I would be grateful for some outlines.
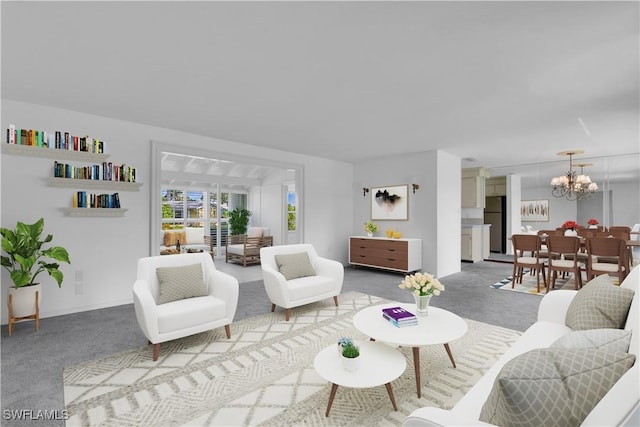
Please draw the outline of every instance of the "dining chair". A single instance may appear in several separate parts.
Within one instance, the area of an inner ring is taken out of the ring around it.
[[[524,268],[530,268],[536,274],[537,288],[537,292],[540,293],[540,272],[542,272],[543,280],[546,289],[547,284],[544,261],[540,255],[542,243],[541,237],[537,235],[525,234],[513,234],[512,241],[514,252],[513,274],[512,287],[513,289],[516,282],[521,284]],[[527,256],[528,252],[532,256]]]
[[[622,239],[606,237],[595,237],[586,240],[586,244],[588,257],[587,268],[587,279],[590,280],[596,276],[602,274],[607,274],[618,277],[619,281],[622,282],[628,271],[627,250],[626,241]]]
[[[548,271],[549,273],[547,291],[548,292],[549,288],[554,289],[558,272],[574,274],[575,289],[580,289],[582,285],[580,265],[578,254],[580,246],[580,242],[579,238],[570,236],[551,236],[547,238],[547,244],[549,251]]]

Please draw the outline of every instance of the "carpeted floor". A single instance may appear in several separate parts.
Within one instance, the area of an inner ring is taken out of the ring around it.
[[[400,411],[394,412],[384,386],[361,389],[339,388],[328,419],[325,415],[330,386],[313,368],[313,359],[320,349],[337,344],[338,337],[346,336],[355,339],[367,339],[352,326],[353,314],[364,307],[387,302],[381,298],[355,292],[342,293],[338,308],[329,300],[293,309],[291,321],[285,322],[281,314],[267,314],[233,323],[231,340],[227,340],[221,329],[164,344],[158,363],[151,362],[151,346],[143,346],[133,350],[67,368],[64,372],[64,389],[66,408],[70,416],[67,426],[126,426],[223,425],[227,426],[352,425],[362,426],[397,425],[415,408],[428,405],[450,408],[521,334],[515,331],[467,319],[469,332],[460,339],[450,343],[458,368],[452,367],[442,346],[421,347],[422,398],[417,398],[411,348],[400,348],[408,363],[405,372],[391,383]]]
[[[6,326],[2,327],[1,350],[1,397],[2,411],[60,411],[64,410],[62,374],[65,368],[107,356],[140,348],[147,342],[136,322],[133,306],[130,304],[42,319],[39,332],[34,331],[32,322],[17,323],[12,337],[7,337]],[[465,318],[519,331],[523,331],[535,322],[539,297],[515,292],[497,292],[488,286],[511,273],[511,265],[491,262],[461,263],[462,272],[439,278],[447,290],[431,301],[432,305],[449,310]],[[346,267],[343,292],[355,291],[403,302],[413,302],[408,291],[397,288],[403,275],[371,269]],[[262,281],[241,282],[238,308],[234,323],[244,319],[269,313],[270,307]],[[2,426],[65,426],[63,418],[44,422],[40,420],[19,420],[15,418],[2,418]],[[261,269],[258,265],[245,268],[250,269]],[[283,316],[283,312],[278,309],[275,313]]]

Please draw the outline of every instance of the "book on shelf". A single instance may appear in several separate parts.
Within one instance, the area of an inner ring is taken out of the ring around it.
[[[27,129],[17,128],[12,124],[7,128],[6,141],[9,144],[24,145],[72,151],[79,151],[100,154],[104,154],[104,141],[87,136],[81,137],[73,135],[69,132],[63,131],[57,131],[51,132],[33,129]]]

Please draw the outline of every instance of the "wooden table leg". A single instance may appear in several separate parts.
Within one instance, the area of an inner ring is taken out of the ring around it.
[[[420,364],[419,347],[413,347],[412,350],[413,351],[414,367],[416,381],[417,395],[419,399],[421,396],[421,383]]]
[[[448,343],[445,343],[444,346],[447,353],[451,361],[454,368],[456,368],[456,364],[453,357]]]
[[[331,407],[337,391],[338,385],[332,383],[332,387],[330,392],[329,399],[325,415],[327,418],[329,415],[330,409]]]
[[[391,400],[394,411],[398,411],[397,406],[395,400],[395,399],[392,388],[391,383],[386,383],[385,386]]]

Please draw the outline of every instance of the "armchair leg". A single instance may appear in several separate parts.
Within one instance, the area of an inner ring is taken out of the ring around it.
[[[288,321],[290,320],[291,310],[292,309],[288,308],[286,309],[285,310],[285,320]]]
[[[340,305],[338,303],[338,296],[334,296],[333,298],[334,300],[335,306],[336,306]]]
[[[273,303],[271,307],[271,312],[274,312],[276,307],[275,303],[274,305]]]
[[[153,361],[157,361],[159,356],[160,348],[160,343],[155,343],[157,344],[153,344]]]
[[[230,325],[225,325],[225,330],[227,338],[228,339],[232,338],[231,337],[230,330]]]

